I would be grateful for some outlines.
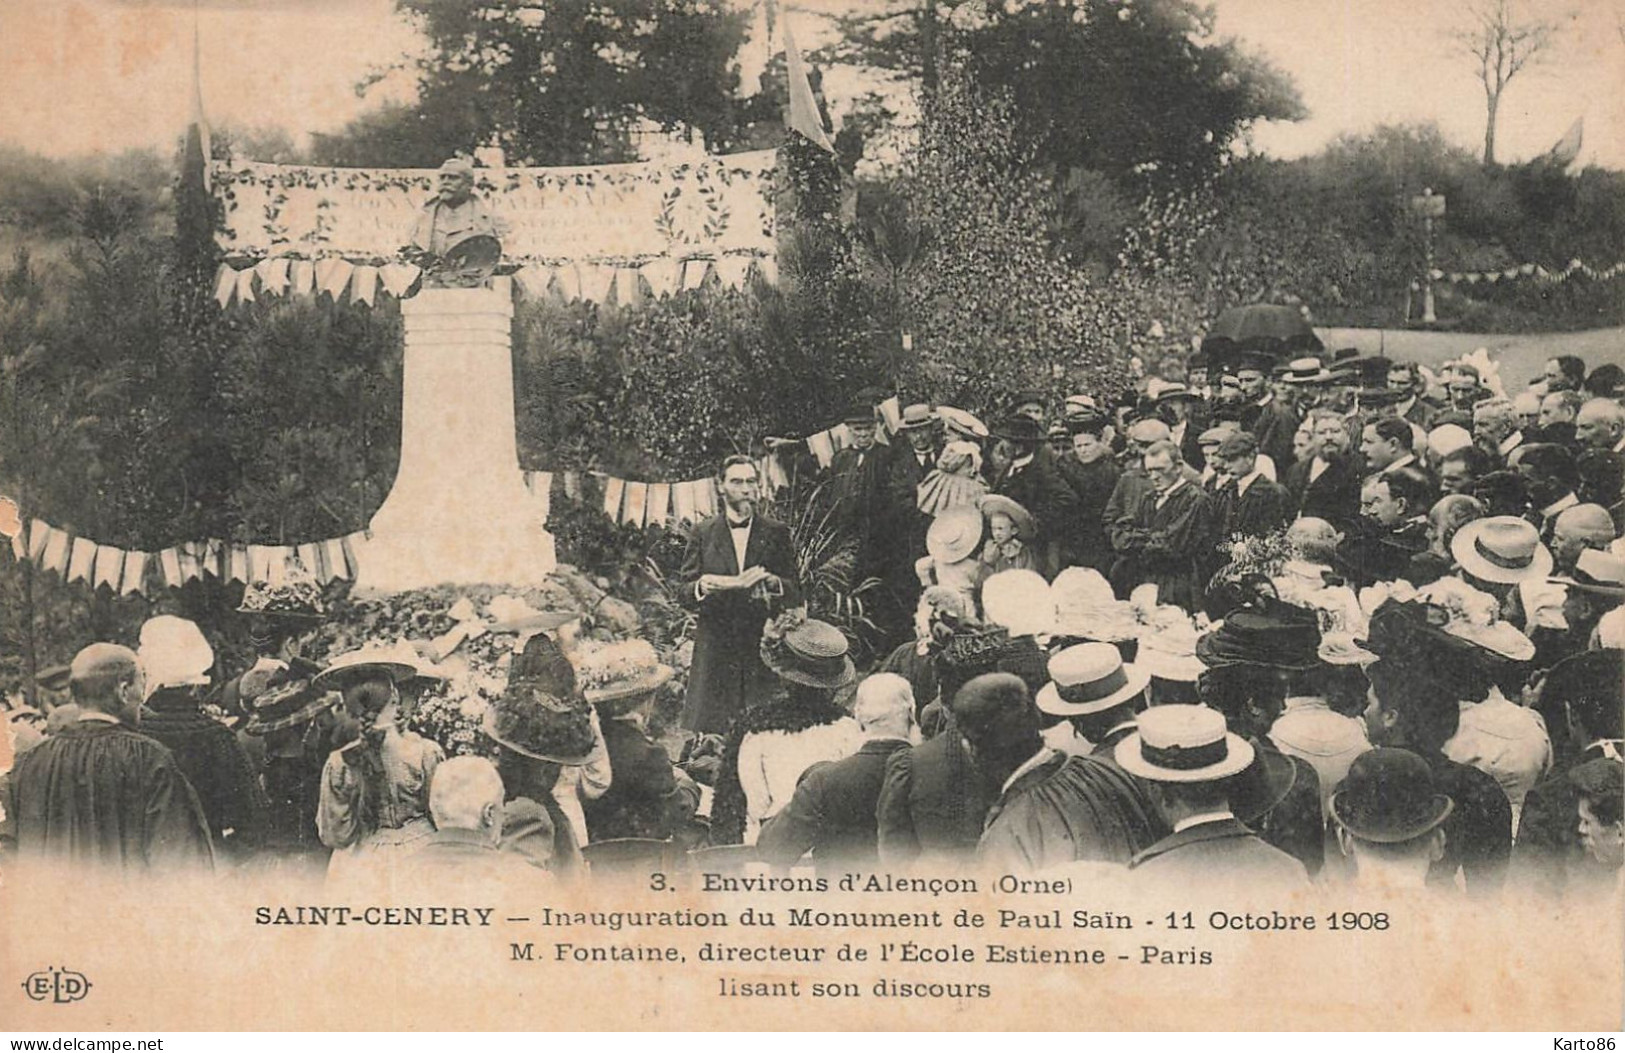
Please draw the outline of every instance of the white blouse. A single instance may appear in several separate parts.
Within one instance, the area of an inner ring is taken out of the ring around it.
[[[856,753],[863,743],[864,737],[856,721],[848,716],[830,724],[810,727],[797,732],[773,731],[748,733],[741,741],[738,760],[738,776],[745,795],[747,812],[744,844],[755,844],[762,823],[773,816],[788,803],[802,774],[815,763],[839,760]]]

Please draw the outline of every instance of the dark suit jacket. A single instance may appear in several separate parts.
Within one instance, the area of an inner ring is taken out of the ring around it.
[[[1261,536],[1286,526],[1292,520],[1292,500],[1285,487],[1260,475],[1249,484],[1247,490],[1238,497],[1235,479],[1231,480],[1215,493],[1216,515],[1220,536],[1226,538],[1236,534],[1251,536]]]
[[[1368,521],[1361,521],[1362,529],[1349,534],[1338,550],[1339,564],[1348,571],[1353,583],[1357,588],[1371,585],[1378,581],[1391,581],[1404,577],[1409,570],[1411,560],[1428,549],[1426,518],[1418,518],[1389,529],[1376,529],[1369,526]]]
[[[758,655],[762,629],[770,613],[768,604],[741,590],[712,593],[700,600],[696,585],[703,574],[734,575],[751,566],[761,566],[782,580],[785,594],[772,603],[775,611],[801,605],[794,541],[787,526],[757,513],[747,545],[745,567],[739,568],[725,514],[704,521],[692,531],[679,578],[680,600],[698,612],[694,653],[682,718],[684,729],[705,733],[726,733],[732,721],[758,689],[765,672]]]
[[[992,490],[1019,503],[1033,515],[1036,523],[1037,538],[1034,547],[1038,552],[1047,554],[1053,543],[1058,544],[1067,533],[1070,525],[1080,511],[1079,498],[1060,470],[1052,452],[1042,444],[1029,463],[1016,470],[1007,467],[993,483]],[[1042,570],[1047,577],[1053,577],[1060,567],[1046,558]]]
[[[1577,817],[1578,793],[1568,779],[1569,766],[1554,773],[1531,789],[1525,797],[1521,810],[1513,859],[1521,877],[1534,889],[1548,895],[1562,894],[1573,885],[1589,886],[1600,879],[1613,877],[1585,853],[1579,839]],[[1572,763],[1577,765],[1606,755],[1598,745],[1583,752]]]
[[[888,555],[890,573],[886,576],[895,586],[912,584],[912,590],[918,588],[913,562],[926,555],[925,536],[932,517],[920,511],[918,504],[918,484],[933,470],[940,447],[934,445],[923,467],[904,433],[899,433],[892,441],[886,480],[887,529],[891,548]]]
[[[1341,530],[1349,530],[1359,521],[1359,477],[1347,456],[1328,462],[1328,467],[1312,484],[1309,480],[1314,458],[1292,464],[1283,482],[1293,499],[1294,517],[1316,517],[1325,519]]]
[[[896,752],[888,758],[884,781],[877,806],[877,828],[880,859],[888,865],[908,865],[920,861],[961,862],[974,852],[993,796],[973,769],[958,729],[950,723],[946,730],[918,746]]]
[[[873,869],[879,860],[876,811],[890,756],[910,745],[902,739],[868,740],[857,753],[839,761],[816,764],[802,774],[791,801],[761,829],[757,844],[758,855],[764,862],[789,867],[809,851],[818,867]]]
[[[829,475],[837,508],[836,521],[859,543],[856,584],[869,577],[883,574],[886,552],[889,487],[893,449],[877,444],[864,451],[849,447],[836,452],[830,466]]]
[[[1078,510],[1063,530],[1062,545],[1063,563],[1091,567],[1104,571],[1110,568],[1113,556],[1105,525],[1105,513],[1119,477],[1119,470],[1113,458],[1106,456],[1086,465],[1072,459],[1063,459],[1059,462],[1064,477],[1078,497]]]
[[[1257,438],[1260,452],[1270,457],[1279,469],[1293,463],[1293,438],[1299,423],[1296,414],[1278,399],[1272,397],[1268,403],[1260,407],[1255,406],[1248,410],[1243,423]]]
[[[670,839],[692,815],[698,800],[680,785],[667,752],[629,719],[611,719],[602,721],[602,731],[612,775],[610,787],[598,798],[582,802],[590,839],[594,842],[619,838]]]
[[[1287,888],[1307,886],[1308,878],[1303,865],[1291,856],[1268,844],[1237,820],[1231,818],[1195,825],[1169,835],[1138,854],[1130,863],[1131,868],[1154,880],[1169,882],[1190,882],[1194,888],[1217,884],[1253,888]]]
[[[1187,481],[1171,493],[1161,507],[1157,507],[1158,496],[1155,490],[1142,495],[1132,530],[1120,532],[1115,539],[1120,557],[1110,577],[1118,595],[1126,596],[1133,587],[1146,582],[1157,583],[1159,602],[1179,605],[1189,611],[1196,611],[1207,581],[1201,570],[1212,561],[1212,547],[1216,542],[1210,497],[1197,482]]]

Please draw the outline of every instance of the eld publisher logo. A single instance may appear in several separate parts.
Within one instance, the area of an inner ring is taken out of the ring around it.
[[[36,1001],[48,1001],[58,1004],[67,1004],[85,998],[93,984],[81,973],[65,969],[50,968],[30,975],[21,985],[29,998]]]

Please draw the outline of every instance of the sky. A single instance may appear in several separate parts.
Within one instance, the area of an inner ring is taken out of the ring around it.
[[[183,0],[0,0],[0,141],[54,157],[146,147],[170,149],[190,113],[193,9]],[[1469,61],[1452,54],[1444,30],[1459,18],[1466,0],[1215,0],[1219,34],[1237,38],[1293,77],[1312,116],[1300,123],[1260,126],[1251,140],[1255,149],[1282,158],[1311,153],[1340,134],[1366,132],[1380,123],[1436,121],[1450,139],[1475,150],[1482,142],[1484,95]],[[415,45],[413,33],[391,15],[391,0],[200,0],[197,18],[205,108],[214,124],[285,129],[297,142],[310,132],[332,131],[385,98],[410,98],[409,79],[396,76],[363,100],[353,89],[366,74],[397,60]],[[1508,89],[1499,129],[1499,160],[1515,162],[1551,147],[1578,116],[1586,119],[1581,162],[1625,170],[1625,0],[1527,0],[1569,27],[1556,62],[1521,74]],[[792,0],[803,48],[820,43],[820,11],[861,7],[865,0]],[[860,83],[833,70],[826,81],[837,113]]]

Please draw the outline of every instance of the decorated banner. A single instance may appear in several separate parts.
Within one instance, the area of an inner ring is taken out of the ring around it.
[[[645,294],[660,296],[715,280],[737,288],[754,270],[770,280],[776,275],[773,193],[777,152],[765,150],[680,163],[660,162],[585,167],[476,169],[478,190],[501,225],[505,259],[517,265],[526,288],[553,291],[565,297],[634,302]],[[224,208],[224,229],[218,240],[227,261],[216,283],[216,297],[222,304],[287,293],[324,292],[370,304],[380,290],[398,296],[408,291],[418,271],[397,259],[436,188],[436,170],[325,168],[245,162],[214,162],[213,187]]]
[[[1548,283],[1569,281],[1576,276],[1603,281],[1611,280],[1625,274],[1625,260],[1604,268],[1596,268],[1576,258],[1562,268],[1552,269],[1539,264],[1527,263],[1506,268],[1486,271],[1446,271],[1434,268],[1428,275],[1432,282],[1454,284],[1494,284],[1529,279]],[[1414,290],[1420,289],[1420,282],[1413,281],[1410,287]]]
[[[81,580],[95,589],[105,587],[117,595],[146,594],[153,583],[175,588],[206,576],[230,583],[283,583],[291,566],[301,567],[323,584],[339,579],[354,580],[359,566],[356,550],[364,545],[366,532],[292,545],[248,545],[211,539],[180,542],[156,552],[129,551],[79,536],[34,517],[24,530],[14,502],[0,495],[0,533],[9,537],[12,554],[72,581]],[[630,481],[602,473],[523,471],[524,485],[545,523],[555,485],[572,501],[582,496],[582,474],[592,475],[602,500],[602,512],[617,523],[638,526],[679,526],[714,516],[720,508],[716,482],[710,477],[673,482]],[[781,454],[803,444],[820,466],[827,468],[835,452],[851,444],[850,428],[843,423],[798,441],[780,440],[779,451],[757,460],[764,489],[770,494],[789,484],[789,471]],[[875,407],[880,426],[876,438],[882,443],[899,428],[901,418],[896,398]]]

